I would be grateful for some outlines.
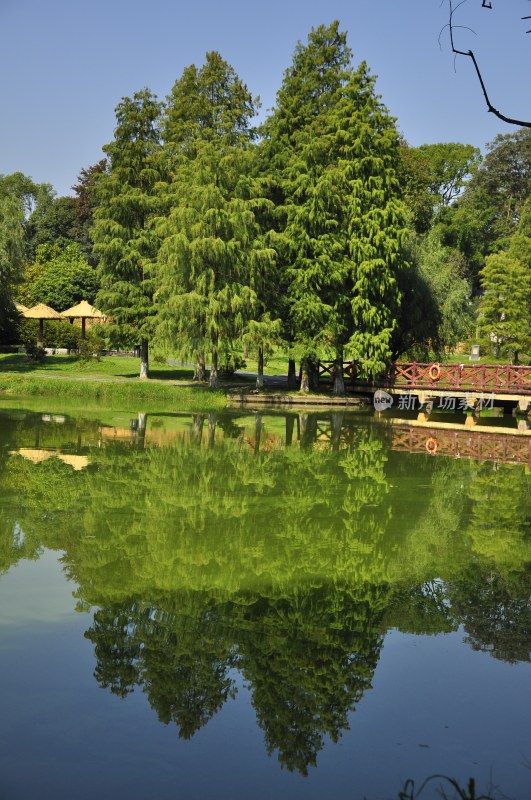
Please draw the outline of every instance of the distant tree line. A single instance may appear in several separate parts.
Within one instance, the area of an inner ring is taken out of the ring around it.
[[[104,334],[113,347],[141,346],[141,375],[149,375],[149,347],[195,361],[197,379],[204,379],[209,363],[211,386],[217,386],[219,365],[233,362],[242,349],[258,358],[260,384],[264,360],[279,345],[290,355],[289,378],[294,386],[296,359],[301,366],[302,389],[312,388],[318,359],[354,360],[361,375],[375,375],[398,356],[434,358],[475,334],[499,356],[529,352],[531,268],[531,131],[523,129],[495,138],[484,157],[471,144],[443,143],[412,147],[398,133],[395,121],[375,91],[375,80],[365,63],[355,66],[344,34],[336,23],[311,30],[306,44],[298,43],[277,95],[277,103],[260,128],[252,127],[259,104],[231,66],[216,52],[207,53],[204,65],[186,67],[163,104],[146,88],[117,105],[114,140],[103,147],[105,159],[81,172],[72,197],[56,197],[50,185],[37,184],[20,173],[0,177],[0,337],[3,342],[18,338],[14,298],[28,306],[41,301],[61,310],[86,298],[111,317]],[[344,392],[340,370],[336,371],[335,391]]]

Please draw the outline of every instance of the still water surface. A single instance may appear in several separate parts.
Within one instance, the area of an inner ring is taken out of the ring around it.
[[[0,414],[0,793],[2,800],[34,798],[299,798],[396,798],[408,777],[418,784],[433,772],[454,776],[464,784],[472,776],[483,791],[494,786],[516,800],[531,797],[530,576],[529,467],[511,455],[513,463],[403,451],[404,434],[361,413],[174,415],[57,413],[3,409]]]

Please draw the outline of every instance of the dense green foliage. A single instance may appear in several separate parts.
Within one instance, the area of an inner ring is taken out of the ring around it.
[[[483,344],[497,353],[529,354],[528,235],[520,225],[531,190],[531,131],[524,129],[495,137],[483,159],[473,145],[455,142],[408,146],[376,91],[376,80],[365,63],[356,66],[338,21],[312,29],[306,42],[297,45],[278,92],[275,105],[259,129],[252,128],[259,103],[230,65],[216,52],[207,52],[204,65],[186,67],[163,104],[145,88],[117,105],[115,139],[103,148],[106,158],[81,171],[72,197],[56,197],[52,188],[20,173],[0,177],[1,341],[16,340],[18,331],[13,299],[30,304],[41,300],[59,309],[85,298],[107,312],[106,344],[119,347],[141,345],[141,377],[148,375],[148,346],[196,362],[196,377],[205,380],[207,359],[211,365],[211,385],[216,386],[218,363],[231,364],[243,351],[257,356],[260,386],[266,353],[279,345],[290,356],[291,386],[295,383],[295,358],[301,362],[302,388],[315,387],[318,359],[354,360],[360,375],[378,374],[393,357],[439,357],[472,336],[480,325]],[[344,391],[340,369],[336,369],[334,391]]]
[[[514,363],[518,363],[518,356],[520,352],[528,353],[531,348],[531,197],[523,207],[515,233],[507,241],[507,250],[502,250],[487,257],[485,266],[481,272],[480,279],[484,292],[479,317],[479,321],[485,331],[490,337],[497,351],[505,352],[510,351],[514,356]]]
[[[13,303],[14,295],[18,284],[22,281],[24,258],[24,247],[23,208],[21,200],[14,194],[6,192],[3,196],[0,191],[0,341],[9,341],[16,325],[16,315]]]
[[[100,291],[97,297],[98,308],[111,314],[112,320],[108,327],[108,336],[113,345],[132,346],[136,341],[142,345],[141,376],[148,377],[148,342],[153,330],[155,281],[153,266],[159,243],[150,221],[157,204],[155,187],[160,175],[156,157],[159,147],[158,120],[161,106],[147,89],[134,94],[133,98],[124,98],[115,111],[117,123],[114,141],[103,148],[109,159],[108,169],[100,175],[97,185],[98,200],[93,233],[96,253],[99,259]]]
[[[390,356],[390,340],[396,324],[399,302],[396,275],[403,266],[402,246],[405,232],[395,167],[398,156],[398,138],[394,123],[374,91],[374,81],[365,64],[353,69],[345,34],[339,31],[338,22],[311,31],[306,47],[299,43],[278,95],[276,108],[265,126],[265,149],[276,169],[273,174],[283,201],[283,256],[291,334],[303,359],[330,354],[341,359],[344,355],[358,361],[361,374],[373,374],[381,370]]]
[[[253,196],[248,175],[252,169],[250,120],[254,112],[252,97],[230,66],[216,53],[208,53],[205,66],[198,70],[193,66],[186,69],[173,88],[164,120],[164,134],[171,161],[171,178],[167,188],[166,204],[170,210],[159,222],[158,231],[163,240],[158,261],[159,287],[157,299],[161,306],[159,338],[196,360],[207,350],[211,353],[211,386],[217,386],[218,356],[221,350],[227,355],[253,315],[263,274],[274,260],[274,253],[262,245],[260,228],[254,212],[258,202]]]
[[[58,244],[43,244],[37,246],[35,260],[27,269],[25,285],[20,293],[20,297],[29,307],[41,302],[59,311],[63,311],[84,300],[94,303],[99,284],[95,270],[89,265],[82,252],[81,246],[75,242],[71,242],[62,247]]]

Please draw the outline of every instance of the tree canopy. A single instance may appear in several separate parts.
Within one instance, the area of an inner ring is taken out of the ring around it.
[[[288,309],[293,339],[303,356],[314,358],[327,352],[342,359],[343,353],[356,360],[362,374],[373,374],[382,369],[390,355],[390,344],[400,301],[396,276],[403,267],[404,215],[395,167],[399,142],[394,122],[374,91],[375,80],[364,63],[354,69],[351,52],[337,21],[327,27],[322,25],[310,32],[307,45],[298,44],[291,67],[286,71],[275,109],[264,127],[266,148],[282,200],[283,267],[286,274]]]
[[[152,267],[160,243],[151,225],[151,218],[157,206],[155,187],[160,175],[160,165],[156,159],[160,146],[159,122],[160,104],[148,89],[133,94],[132,98],[124,97],[116,109],[115,139],[103,148],[109,160],[106,171],[100,174],[97,184],[98,200],[93,231],[94,249],[99,261],[99,273],[101,288],[97,298],[98,307],[112,315],[112,323],[107,329],[110,340],[116,344],[131,346],[138,341],[142,346],[141,377],[148,377],[148,342],[153,332],[155,281]]]

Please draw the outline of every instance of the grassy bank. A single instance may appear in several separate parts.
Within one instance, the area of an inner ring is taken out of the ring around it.
[[[49,376],[70,377],[76,379],[96,379],[131,380],[138,379],[140,363],[138,358],[117,356],[105,356],[100,359],[81,360],[75,356],[61,355],[47,355],[42,362],[32,362],[23,354],[0,354],[0,376],[6,372],[30,376]],[[189,368],[170,365],[163,363],[153,363],[150,367],[150,379],[155,380],[173,381],[180,380],[193,380],[193,370]]]
[[[115,408],[133,405],[148,410],[158,408],[177,410],[217,410],[225,407],[226,401],[224,391],[212,391],[208,387],[187,383],[192,377],[191,370],[164,365],[158,365],[150,372],[152,380],[142,381],[138,378],[139,359],[116,357],[108,357],[87,364],[69,356],[48,356],[41,365],[30,362],[22,355],[1,355],[0,360],[0,395],[42,397],[51,397],[88,406],[103,404]]]

